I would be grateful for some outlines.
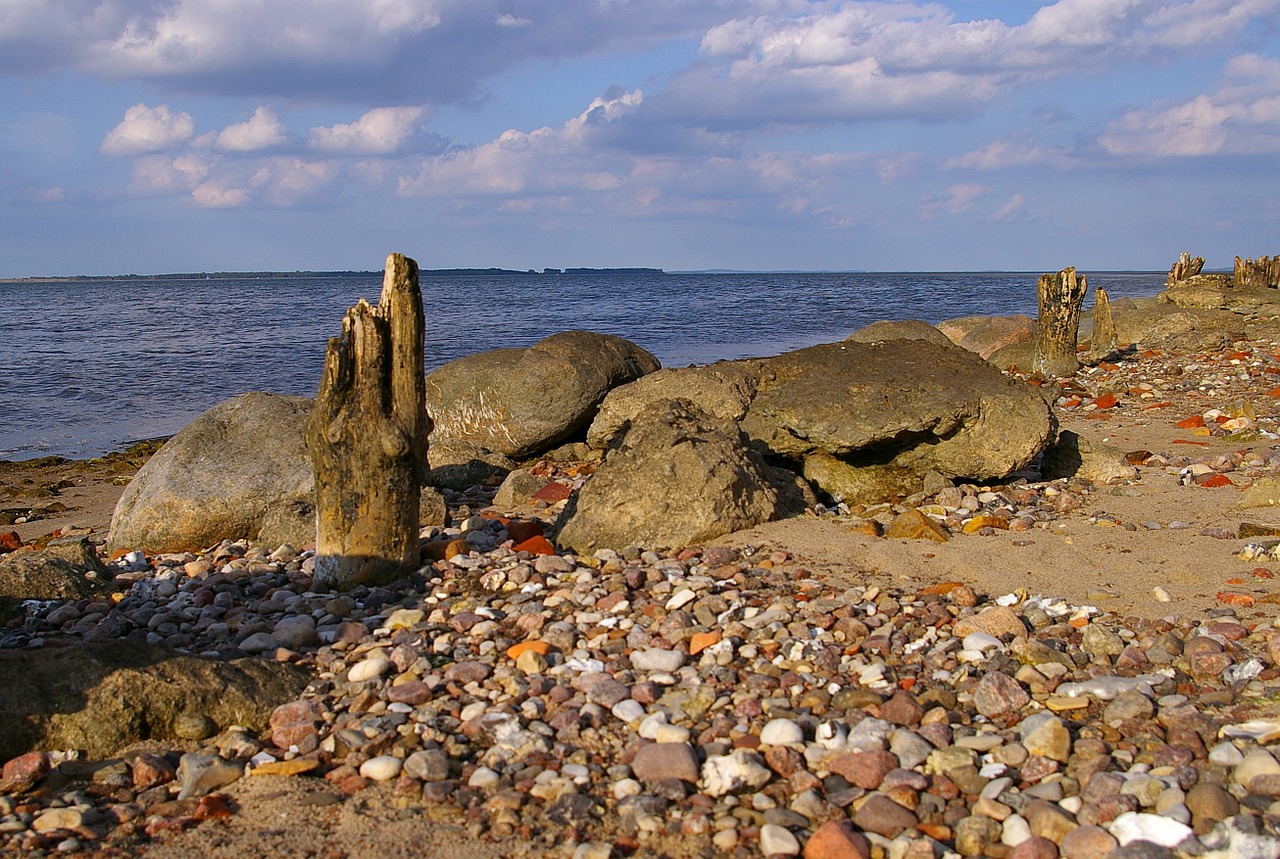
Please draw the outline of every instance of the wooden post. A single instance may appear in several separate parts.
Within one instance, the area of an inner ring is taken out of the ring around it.
[[[1166,280],[1166,287],[1176,286],[1200,274],[1205,263],[1204,258],[1198,257],[1192,258],[1189,252],[1182,252],[1178,260],[1171,268]]]
[[[1109,302],[1109,298],[1104,288],[1095,286],[1095,303],[1093,311],[1093,330],[1091,354],[1094,360],[1100,360],[1115,352],[1117,345],[1117,336],[1112,312]]]
[[[424,319],[417,264],[399,253],[388,256],[380,302],[376,309],[361,298],[343,319],[341,335],[328,342],[324,373],[306,430],[306,440],[315,477],[317,528],[316,584],[345,590],[360,584],[386,583],[419,566],[419,494],[426,478],[426,452],[430,421],[425,412]]]
[[[1081,309],[1087,286],[1086,277],[1077,275],[1074,267],[1069,267],[1055,274],[1043,274],[1038,281],[1038,314],[1035,351],[1034,370],[1047,377],[1071,375],[1078,370],[1077,339]]]

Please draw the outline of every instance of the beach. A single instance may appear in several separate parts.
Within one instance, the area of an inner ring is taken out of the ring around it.
[[[288,760],[326,759],[319,769],[239,778],[204,795],[150,809],[133,788],[81,792],[70,805],[90,809],[70,826],[37,826],[53,793],[6,796],[6,845],[91,855],[208,856],[756,856],[988,855],[1103,856],[1121,843],[1110,824],[1127,812],[1142,837],[1172,849],[1192,832],[1205,837],[1242,810],[1272,815],[1280,766],[1265,748],[1280,732],[1273,685],[1280,674],[1280,595],[1268,535],[1280,533],[1280,440],[1280,338],[1268,313],[1247,313],[1246,338],[1210,350],[1131,349],[1093,363],[1049,392],[1060,426],[1133,467],[1131,474],[1099,482],[1080,477],[965,487],[913,500],[940,524],[944,540],[885,537],[881,521],[908,511],[827,507],[664,554],[539,555],[517,564],[501,551],[514,521],[551,520],[564,501],[494,510],[492,487],[444,493],[455,519],[492,536],[493,550],[435,562],[435,578],[394,589],[368,608],[307,597],[304,557],[266,545],[156,558],[145,572],[192,594],[224,564],[224,589],[262,631],[276,630],[299,598],[351,624],[345,645],[282,644],[261,654],[313,672],[310,696],[326,714],[287,742],[266,732],[254,751]],[[24,542],[77,534],[104,542],[113,506],[148,449],[92,461],[34,461],[0,466],[0,509],[27,521],[1,526]],[[57,624],[35,624],[26,648],[67,643],[94,626],[87,603]],[[176,760],[216,741],[211,737],[118,750],[136,774],[139,749]],[[533,656],[515,652],[514,620],[533,639],[567,625],[568,638]],[[365,725],[365,744],[326,753],[336,724]],[[394,715],[421,705],[437,715],[409,742]],[[582,471],[574,463],[543,463],[534,470],[568,488]],[[1275,734],[1221,733],[1255,719]],[[451,657],[414,663],[414,646]],[[205,650],[243,646],[196,637]],[[365,665],[368,682],[340,682]],[[154,603],[139,628],[158,628]],[[681,747],[658,761],[652,746]],[[554,670],[574,660],[600,667]],[[415,698],[393,690],[418,685]]]

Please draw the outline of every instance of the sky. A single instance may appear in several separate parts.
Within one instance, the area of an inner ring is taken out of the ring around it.
[[[373,270],[393,251],[411,255],[423,268],[645,266],[677,270],[949,270],[1166,269],[1184,249],[1226,268],[1234,257],[1280,254],[1280,0],[945,0],[937,3],[732,0],[5,0],[0,5],[0,277],[259,270]]]

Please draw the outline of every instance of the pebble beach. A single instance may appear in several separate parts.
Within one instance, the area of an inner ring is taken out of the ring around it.
[[[254,655],[303,667],[311,678],[303,694],[275,710],[265,731],[191,724],[183,741],[124,750],[108,761],[87,761],[73,751],[27,754],[5,764],[0,799],[0,849],[22,855],[463,855],[508,856],[833,857],[1272,857],[1280,853],[1280,645],[1271,486],[1279,475],[1280,343],[1245,340],[1208,354],[1136,353],[1085,368],[1052,394],[1064,426],[1120,449],[1133,474],[1107,482],[1079,478],[946,487],[892,506],[813,508],[796,526],[837,529],[869,552],[835,559],[766,531],[693,547],[621,547],[582,557],[558,552],[539,535],[591,464],[542,462],[533,469],[553,488],[517,510],[493,507],[495,486],[445,493],[453,524],[422,535],[432,562],[393,586],[334,594],[311,589],[312,554],[307,548],[226,542],[199,554],[125,554],[109,563],[120,598],[44,604],[0,634],[6,648],[33,649],[128,638],[218,660]],[[1061,566],[1042,579],[954,576],[935,562],[961,550],[980,559],[1082,545],[1086,534],[1106,533],[1116,570],[1125,569],[1124,547],[1145,539],[1180,545],[1195,559],[1196,584],[1180,588],[1179,579],[1083,581]],[[261,808],[286,817],[268,825]]]

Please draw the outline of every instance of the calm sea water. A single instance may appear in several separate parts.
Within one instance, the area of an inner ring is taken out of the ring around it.
[[[99,455],[135,440],[172,434],[206,408],[249,389],[313,396],[321,374],[325,341],[339,332],[342,315],[360,296],[377,303],[382,276],[371,274],[288,278],[136,279],[0,283],[0,459],[16,460],[52,454],[81,457]],[[1035,313],[1037,273],[772,273],[768,274],[649,274],[423,277],[427,369],[484,349],[529,345],[558,330],[585,329],[624,336],[655,354],[666,367],[769,354],[840,339],[859,327],[880,319],[920,318],[932,322],[973,314]],[[1155,295],[1163,286],[1164,272],[1089,273],[1090,284],[1105,286],[1112,297]]]

